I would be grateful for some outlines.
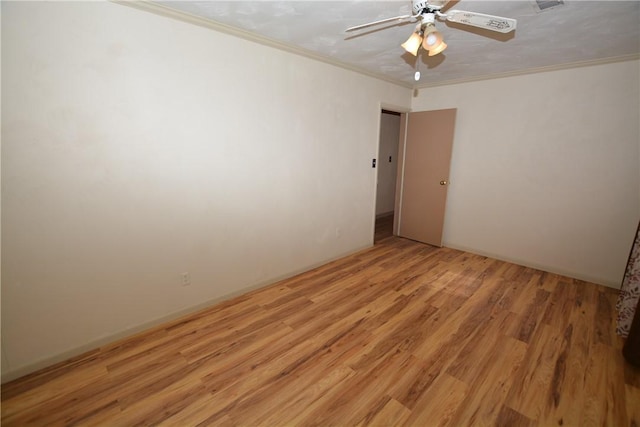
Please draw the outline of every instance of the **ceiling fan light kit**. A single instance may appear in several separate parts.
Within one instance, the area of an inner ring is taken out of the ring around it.
[[[401,44],[402,48],[412,55],[417,56],[421,47],[432,57],[444,51],[447,47],[442,35],[435,27],[436,18],[448,21],[498,32],[505,33],[515,30],[517,22],[515,19],[501,17],[479,13],[456,10],[451,10],[444,14],[441,10],[449,0],[413,0],[412,5],[413,15],[403,15],[371,22],[348,28],[346,32],[353,31],[388,22],[415,19],[419,20],[418,25],[407,41]],[[415,78],[419,80],[419,74],[417,70]]]
[[[417,56],[418,51],[420,47],[423,42],[422,30],[420,28],[420,24],[407,40],[401,46],[406,51],[414,56]]]
[[[416,57],[421,46],[426,52],[427,50],[429,56],[433,56],[438,54],[445,50],[447,46],[443,39],[442,34],[436,29],[434,25],[429,23],[425,25],[419,24],[409,38],[401,45],[406,51]]]
[[[443,39],[442,34],[437,30],[433,24],[426,24],[424,31],[422,47],[428,52],[428,56],[434,56],[440,53],[445,50],[447,46]]]

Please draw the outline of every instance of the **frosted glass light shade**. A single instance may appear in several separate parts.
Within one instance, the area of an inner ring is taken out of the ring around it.
[[[441,41],[441,42],[430,50],[428,50],[428,56],[434,56],[440,53],[446,49],[447,48],[447,44],[443,41]]]
[[[418,51],[422,43],[422,36],[415,31],[409,38],[408,40],[401,45],[405,50],[415,56],[417,56]]]
[[[444,43],[442,35],[433,25],[427,25],[424,31],[424,39],[422,45],[423,48],[428,51],[428,56],[433,56],[438,54],[445,50],[447,46],[446,43]]]

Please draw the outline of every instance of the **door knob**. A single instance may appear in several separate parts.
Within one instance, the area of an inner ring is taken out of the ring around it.
[[[443,181],[440,181],[440,185],[446,185],[449,183],[445,180],[441,180]]]

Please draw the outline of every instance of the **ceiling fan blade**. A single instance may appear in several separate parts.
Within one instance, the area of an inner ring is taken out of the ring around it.
[[[435,9],[440,10],[440,9],[445,7],[449,1],[450,0],[427,0],[428,5],[432,8]]]
[[[517,20],[511,18],[507,18],[473,12],[454,10],[446,12],[446,20],[449,21],[486,29],[503,33],[507,33],[516,29]]]
[[[377,25],[388,22],[391,22],[395,20],[402,20],[419,17],[419,15],[403,15],[389,18],[388,18],[359,25],[351,27],[346,29],[345,32],[348,32],[365,28],[372,26]]]

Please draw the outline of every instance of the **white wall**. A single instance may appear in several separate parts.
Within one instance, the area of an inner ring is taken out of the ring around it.
[[[450,247],[459,248],[619,288],[635,229],[640,218],[640,135],[638,123],[640,116],[639,61],[626,62],[424,89],[413,99],[413,111],[449,108],[458,108],[443,244]]]
[[[376,215],[382,215],[394,212],[396,182],[398,149],[399,143],[400,121],[400,116],[386,113],[381,113],[380,126],[380,136],[378,160],[377,166],[378,173],[376,205]],[[388,161],[391,155],[391,162]]]
[[[372,244],[376,171],[369,164],[376,155],[380,104],[410,107],[410,90],[275,49],[113,3],[95,2],[2,2],[2,301],[3,379],[7,379],[170,315],[280,278]],[[191,273],[192,286],[181,287],[180,273]]]

